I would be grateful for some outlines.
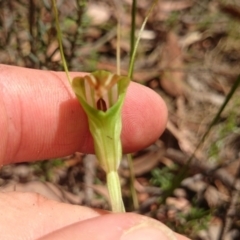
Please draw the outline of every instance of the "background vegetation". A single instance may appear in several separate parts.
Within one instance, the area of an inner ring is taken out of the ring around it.
[[[174,178],[179,174],[212,120],[240,72],[240,4],[238,0],[165,0],[159,2],[148,22],[139,48],[133,80],[150,87],[165,99],[169,110],[169,120],[166,131],[153,145],[134,154],[134,169],[136,177],[135,185],[140,206],[137,210],[133,208],[129,188],[129,171],[124,158],[120,170],[125,200],[128,211],[134,211],[157,219],[170,226],[173,230],[185,234],[193,239],[213,240],[222,239],[240,239],[240,169],[239,165],[240,133],[240,94],[238,90],[221,116],[220,120],[190,163],[182,181],[175,185]],[[127,73],[129,58],[130,19],[131,1],[124,0],[116,7],[112,1],[62,0],[58,2],[65,52],[70,70],[77,71],[90,71],[101,69],[116,72],[116,32],[117,14],[121,15],[122,31],[121,51],[122,59],[122,74]],[[97,165],[93,155],[85,156],[79,152],[65,158],[28,164],[24,163],[6,166],[0,170],[0,190],[35,191],[55,200],[104,208],[108,209],[108,200],[104,173]],[[62,70],[50,1],[20,0],[2,1],[0,3],[0,63],[40,69]],[[136,30],[140,27],[150,3],[146,0],[140,0],[137,7]],[[161,118],[153,113],[153,117]]]

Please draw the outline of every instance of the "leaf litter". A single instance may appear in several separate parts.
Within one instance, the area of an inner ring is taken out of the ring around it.
[[[129,188],[129,170],[124,158],[120,170],[122,187],[128,210],[151,216],[162,221],[174,230],[194,239],[210,240],[221,239],[240,239],[239,225],[240,213],[239,197],[240,187],[239,173],[240,119],[239,104],[240,90],[236,92],[217,124],[201,148],[196,153],[182,182],[170,192],[172,175],[177,175],[186,163],[189,156],[194,152],[195,148],[240,72],[240,35],[239,14],[240,4],[235,0],[219,1],[185,1],[161,0],[147,24],[145,34],[140,44],[133,80],[150,87],[164,98],[169,110],[169,119],[167,127],[163,135],[149,147],[133,154],[135,175],[136,173],[135,185],[140,206],[138,210],[133,210]],[[65,158],[31,164],[23,163],[3,167],[0,172],[1,191],[36,191],[47,197],[60,201],[108,209],[109,206],[104,172],[89,157],[79,152]],[[75,1],[63,1],[59,8],[61,13],[60,20],[65,27],[63,37],[67,57],[71,71],[92,71],[99,67],[116,73],[116,22],[117,14],[114,4],[103,0],[100,8],[95,0],[86,6],[87,10],[85,14],[76,6]],[[45,1],[36,3],[32,16],[33,24],[25,17],[31,9],[20,1],[14,0],[8,5],[6,1],[1,3],[0,59],[1,63],[39,69],[61,70],[59,53],[54,35],[51,10]],[[123,23],[121,48],[122,64],[122,73],[127,73],[129,56],[129,37],[131,1],[125,0],[121,12]],[[149,1],[145,0],[140,2],[137,8],[137,30],[143,20]],[[99,18],[93,19],[93,15]]]

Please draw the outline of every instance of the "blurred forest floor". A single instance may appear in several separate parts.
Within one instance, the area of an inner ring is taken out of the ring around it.
[[[240,108],[240,90],[236,92],[221,116],[220,120],[215,126],[187,168],[180,181],[174,181],[180,173],[213,119],[235,81],[240,73],[240,2],[236,0],[165,0],[159,2],[149,20],[143,33],[138,52],[133,80],[151,88],[162,96],[166,102],[169,110],[169,120],[164,134],[153,144],[147,148],[133,154],[136,180],[134,184],[140,206],[134,210],[129,189],[129,171],[125,157],[119,170],[127,210],[153,217],[163,222],[176,231],[193,239],[214,240],[240,239]],[[131,0],[119,1],[115,7],[114,1],[87,1],[62,0],[58,2],[65,54],[71,71],[93,71],[97,69],[103,69],[116,72],[116,30],[117,16],[121,15],[122,33],[121,48],[122,74],[127,74],[130,48]],[[0,171],[0,191],[33,191],[55,200],[101,208],[109,209],[107,190],[105,184],[105,175],[98,165],[94,156],[75,153],[64,158],[38,162],[32,164],[24,163],[5,166]],[[48,0],[36,1],[11,0],[13,1],[0,1],[0,63],[38,69],[55,70],[62,70],[51,5]],[[136,28],[138,31],[151,3],[146,0],[140,0],[137,7]],[[161,118],[153,113],[153,117]]]

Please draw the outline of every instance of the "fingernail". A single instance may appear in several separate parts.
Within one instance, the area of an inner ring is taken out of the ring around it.
[[[143,240],[149,239],[154,240],[177,240],[177,239],[174,234],[169,228],[164,225],[160,223],[155,220],[151,220],[147,219],[148,220],[145,220],[139,224],[132,227],[124,233],[124,234],[121,238],[121,240],[130,240],[134,239]]]

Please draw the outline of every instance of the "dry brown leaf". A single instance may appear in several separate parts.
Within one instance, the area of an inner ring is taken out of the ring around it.
[[[184,82],[185,74],[183,71],[183,59],[182,52],[177,35],[173,32],[169,32],[167,35],[166,43],[164,48],[160,65],[163,70],[163,73],[161,78],[160,83],[163,89],[170,95],[174,97],[184,95]]]
[[[53,200],[61,202],[76,204],[82,204],[83,198],[83,196],[77,196],[71,193],[66,191],[52,183],[48,182],[32,181],[33,182],[21,183],[15,183],[13,182],[1,187],[0,190],[2,192],[18,191],[19,192],[31,192],[38,193],[47,198]]]
[[[204,193],[204,200],[205,198],[209,206],[214,207],[220,206],[223,202],[224,201],[228,201],[229,199],[227,195],[221,193],[213,186],[208,186],[205,192]]]
[[[181,1],[159,1],[159,5],[162,11],[169,12],[174,11],[181,10],[191,7],[193,4],[193,2],[188,0],[183,0]]]
[[[187,34],[184,37],[183,36],[179,42],[179,44],[182,48],[186,48],[191,45],[201,40],[203,35],[203,34],[198,31],[193,31],[195,32],[191,32]]]
[[[185,199],[187,198],[182,198],[168,197],[166,200],[166,205],[167,205],[172,208],[170,210],[168,213],[168,215],[171,210],[171,212],[170,214],[175,216],[176,215],[178,211],[182,211],[181,212],[186,214],[190,212],[191,205],[189,201],[189,200]]]
[[[191,7],[193,4],[193,2],[188,0],[184,0],[180,1],[159,1],[158,9],[158,14],[156,16],[158,20],[162,21],[167,19],[173,11],[178,11]]]
[[[88,186],[90,187],[97,193],[101,195],[110,203],[110,200],[108,191],[106,186],[100,185],[91,185],[93,186]]]
[[[238,20],[240,20],[240,6],[229,4],[220,4],[219,6],[221,11],[225,13]]]
[[[50,57],[51,55],[51,61],[54,62],[59,62],[61,59],[60,51],[58,50],[56,52],[57,47],[58,48],[58,43],[56,39],[55,41],[54,41],[51,43],[49,45],[47,49],[47,56]]]
[[[87,14],[91,19],[91,23],[92,25],[96,25],[98,26],[102,24],[107,22],[109,20],[111,13],[110,15],[110,10],[106,5],[102,4],[88,4],[87,10]]]
[[[159,159],[162,155],[162,151],[159,151],[155,152],[150,152],[147,154],[136,159],[135,160],[133,165],[134,169],[134,172],[135,176],[139,176],[143,175],[143,174],[148,172],[154,168],[155,167],[156,167],[159,162]]]
[[[143,175],[143,174],[148,172],[158,165],[159,161],[159,159],[163,156],[164,152],[162,149],[159,149],[159,150],[146,153],[146,154],[139,157],[135,158],[133,164],[134,172],[135,176],[139,176]]]

